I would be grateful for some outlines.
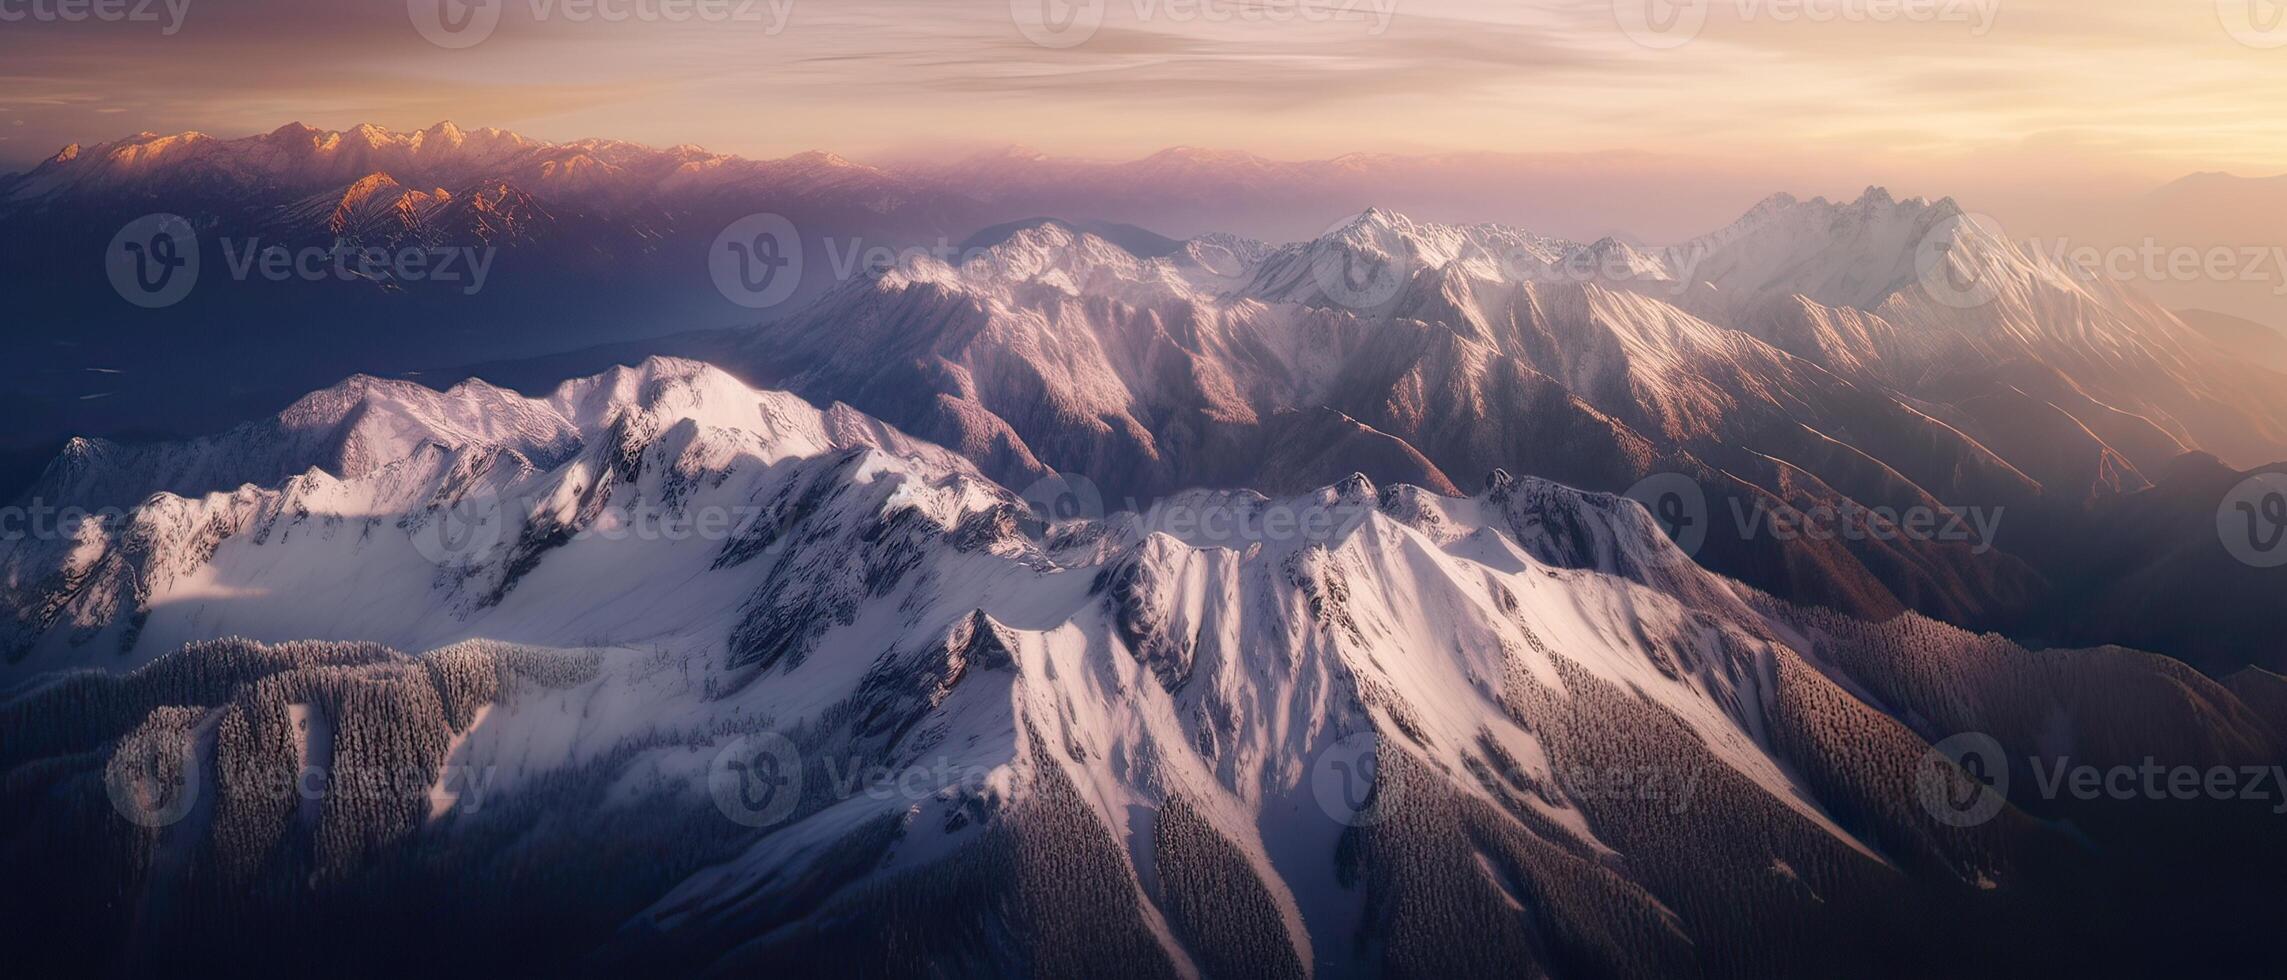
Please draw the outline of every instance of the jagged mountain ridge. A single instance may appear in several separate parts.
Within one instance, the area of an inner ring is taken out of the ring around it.
[[[1707,287],[1690,290],[1680,304],[1838,372],[1865,374],[1932,403],[1934,413],[1991,443],[2052,439],[2125,470],[2158,469],[2186,449],[2203,449],[2248,466],[2277,460],[2287,445],[2277,371],[2244,362],[2138,292],[2095,271],[2064,265],[2036,244],[2010,241],[1996,222],[1947,200],[1897,202],[1876,187],[1848,204],[1775,197],[1736,224],[1681,248],[1699,255]],[[2027,433],[2012,423],[2043,414],[2064,422]],[[2134,473],[2121,490],[2149,485]]]
[[[1141,260],[1099,239],[1055,226],[1026,230],[959,268],[924,258],[835,292],[799,315],[763,328],[733,364],[751,378],[853,403],[967,455],[1013,486],[1059,471],[1084,474],[1118,497],[1143,499],[1189,485],[1250,485],[1290,492],[1361,469],[1378,478],[1450,489],[1491,464],[1616,491],[1656,472],[1690,473],[1721,506],[1752,507],[2026,505],[2053,491],[1938,418],[1919,399],[1829,369],[1688,313],[1669,302],[1686,289],[1673,256],[1605,242],[1582,246],[1503,228],[1426,226],[1377,210],[1317,241],[1272,249],[1198,240],[1169,257]],[[1987,562],[1916,543],[1871,545],[1860,554],[1730,539],[1715,542],[1717,567],[1801,597],[1789,580],[1821,582],[1822,598],[1874,615],[1906,605],[1971,622],[1995,612],[1991,596],[2019,597],[2039,585],[2010,559]],[[1340,423],[1307,443],[1320,453],[1300,462],[1280,450],[1299,441],[1286,433],[1319,417]],[[1329,269],[1375,268],[1377,280],[1327,298]],[[2066,501],[2091,491],[2065,487]]]
[[[973,229],[985,214],[956,195],[927,189],[894,174],[823,152],[775,160],[752,160],[687,146],[659,149],[619,140],[540,141],[495,128],[466,131],[444,121],[424,131],[392,132],[367,124],[336,133],[292,123],[267,134],[223,140],[200,133],[142,134],[93,147],[67,147],[27,173],[0,177],[0,213],[24,231],[59,241],[75,223],[117,224],[151,211],[182,213],[201,234],[298,248],[318,246],[497,248],[531,266],[527,277],[549,275],[550,285],[579,283],[578,273],[655,286],[665,262],[687,259],[706,272],[704,246],[729,223],[751,212],[769,211],[787,215],[815,246],[842,235],[898,248]]]
[[[756,393],[718,371],[692,362],[658,360],[565,384],[543,400],[472,382],[441,393],[411,383],[358,378],[307,397],[279,418],[195,442],[128,449],[87,442],[51,468],[42,486],[62,500],[90,499],[86,507],[131,507],[125,514],[82,523],[71,538],[25,537],[5,555],[5,579],[13,623],[9,660],[34,663],[84,648],[109,649],[131,662],[203,634],[212,624],[204,612],[169,607],[170,589],[227,601],[244,590],[210,561],[226,543],[312,536],[340,551],[327,559],[345,579],[309,578],[295,587],[307,593],[261,613],[287,621],[339,612],[325,597],[356,592],[355,579],[394,567],[419,597],[434,578],[452,586],[415,604],[414,620],[445,630],[457,618],[428,613],[491,609],[544,554],[663,511],[727,477],[711,472],[741,460],[761,484],[738,507],[746,535],[779,534],[802,478],[790,458],[824,470],[871,465],[851,454],[873,449],[889,460],[919,460],[948,482],[977,480],[970,464],[840,405],[821,410],[784,393]],[[451,549],[470,542],[452,537],[428,544],[462,560],[433,575],[413,574],[437,559],[402,545],[362,554],[384,527],[416,532],[441,522],[478,537],[465,556]],[[704,563],[721,556],[680,551],[657,539],[663,561]],[[620,493],[619,512],[604,507],[616,484],[641,483]],[[391,641],[420,648],[419,636],[391,635]],[[409,615],[384,609],[363,615]]]
[[[1502,226],[1445,226],[1375,209],[1313,241],[1279,248],[1227,235],[1191,239],[1163,258],[1058,255],[1088,236],[1040,237],[1034,221],[985,252],[983,275],[911,274],[926,261],[844,288],[803,315],[805,338],[771,330],[731,367],[747,380],[855,404],[962,452],[1013,487],[1059,472],[1087,474],[1120,500],[1204,484],[1300,491],[1353,471],[1453,492],[1496,464],[1613,491],[1655,472],[1681,472],[1708,489],[1714,511],[1967,505],[2033,517],[2002,522],[2003,534],[2034,534],[1983,556],[1925,542],[1779,545],[1719,538],[1703,559],[1782,594],[1880,617],[1907,607],[1968,624],[2014,629],[2047,592],[2049,539],[2072,536],[2083,501],[2141,490],[2180,452],[2207,449],[2245,468],[2284,453],[2276,383],[2132,295],[2051,267],[1968,221],[1953,202],[1898,201],[1875,188],[1851,203],[1775,196],[1724,230],[1671,247],[1568,242]],[[321,133],[297,126],[243,140],[148,136],[60,157],[24,201],[153,189],[188,174],[275,198],[277,186],[352,182],[314,193],[293,224],[435,239],[434,215],[506,200],[513,240],[635,243],[665,259],[684,217],[814,191],[833,204],[830,233],[864,212],[888,243],[974,215],[937,185],[819,155],[768,164],[601,140],[554,144],[443,126],[421,133]],[[1973,281],[1990,268],[1994,301],[1967,309],[1928,296],[1932,252]],[[1190,152],[1171,173],[1251,164]],[[1385,276],[1327,294],[1326,282],[1374,268]],[[1224,334],[1218,349],[1189,349],[1197,323]],[[867,346],[850,342],[848,324],[895,331]],[[911,360],[862,363],[872,348],[917,352]],[[1119,335],[1075,342],[1050,335],[1068,331]],[[542,292],[577,306],[580,287]],[[1147,339],[1173,321],[1173,344]],[[620,258],[607,250],[559,265]]]
[[[194,499],[162,494],[59,560],[93,567],[15,674],[0,720],[32,726],[65,702],[61,682],[26,672],[96,665],[68,683],[105,689],[117,668],[145,665],[116,691],[71,702],[116,706],[119,727],[6,750],[9,792],[102,803],[102,747],[205,741],[214,768],[381,751],[432,774],[492,766],[488,805],[464,793],[407,813],[363,814],[346,798],[303,818],[232,796],[108,856],[96,887],[209,900],[130,903],[145,916],[122,953],[197,963],[213,938],[321,896],[372,914],[279,938],[396,963],[408,954],[389,926],[426,928],[473,959],[532,955],[502,913],[566,924],[544,955],[574,968],[907,971],[927,962],[954,973],[1081,969],[1117,975],[1439,973],[1849,972],[1877,963],[2100,961],[2113,945],[2026,948],[2025,916],[2138,916],[2072,898],[2132,868],[2058,863],[2082,844],[2026,812],[1964,830],[1924,815],[1911,788],[1927,740],[1972,729],[2030,741],[2058,716],[2112,719],[2059,748],[2080,757],[2250,764],[2281,758],[2281,720],[2248,705],[2275,693],[2255,674],[2222,686],[2163,659],[2114,649],[2041,656],[1910,616],[1876,627],[1790,607],[1697,567],[1637,503],[1496,472],[1467,498],[1353,477],[1296,497],[1197,490],[1151,512],[1046,524],[955,456],[690,363],[659,360],[567,386],[484,432],[447,408],[505,396],[357,382],[312,403],[366,402],[365,472],[307,474]],[[713,809],[708,758],[739,736],[778,732],[804,756],[800,801],[781,822],[749,830]],[[651,505],[670,513],[743,504],[776,516],[695,541],[561,534]],[[1350,826],[1313,796],[1327,751],[1347,737],[1370,745],[1380,817]],[[418,542],[453,500],[514,500],[464,513],[499,530],[495,543],[433,557]],[[103,823],[54,802],[9,832],[84,845]],[[905,793],[834,792],[844,766],[939,772]],[[433,652],[409,661],[386,650],[178,644],[231,636],[368,641]],[[22,909],[54,941],[113,934],[66,902]],[[1664,795],[1611,792],[1583,772],[1672,772]],[[295,736],[294,711],[326,730],[396,732],[380,742]],[[1172,517],[1189,509],[1265,530],[1236,537]],[[579,442],[551,464],[516,450],[562,431]],[[4,564],[13,585],[56,556],[15,547]],[[1273,510],[1319,532],[1274,536]],[[2164,862],[2182,843],[2137,835],[2153,857]],[[499,644],[591,649],[573,655],[506,651]],[[1785,957],[1771,955],[1780,923],[1794,923]]]
[[[2135,294],[2010,242],[1950,201],[1897,200],[1875,187],[1850,203],[1777,195],[1716,234],[1665,248],[1569,242],[1495,225],[1443,226],[1373,209],[1311,241],[1277,247],[1201,238],[1168,255],[1144,259],[1068,227],[1036,226],[953,265],[919,257],[830,294],[801,314],[760,328],[744,354],[709,353],[747,378],[852,403],[968,455],[1011,486],[1056,472],[1085,474],[1115,498],[1143,499],[1189,485],[1246,485],[1291,492],[1361,469],[1379,479],[1455,488],[1495,464],[1600,489],[1621,490],[1654,473],[1685,473],[1720,515],[1966,508],[1993,516],[2005,539],[1949,548],[1924,542],[1774,543],[1720,527],[1700,559],[1770,590],[1878,617],[1908,607],[1958,622],[2011,629],[2048,602],[2064,546],[2085,533],[2090,502],[2145,490],[2178,454],[2200,448],[2247,462],[2287,455],[2287,402],[2277,381]],[[1316,426],[1308,445],[1341,449],[1295,458],[1296,425]]]
[[[1450,295],[1529,280],[1626,286],[1851,378],[1863,375],[1933,405],[1929,412],[2006,456],[2044,485],[2078,484],[2098,493],[2140,488],[2143,475],[2187,448],[2210,450],[2243,467],[2274,461],[2287,445],[2271,376],[2227,358],[2164,311],[1997,240],[1951,202],[1898,201],[1873,188],[1854,203],[1773,196],[1730,227],[1668,248],[1644,248],[1609,239],[1583,246],[1496,226],[1443,226],[1376,211],[1295,251],[1244,246],[1212,264],[1220,274],[1254,274],[1246,297],[1328,306],[1314,274],[1356,260],[1468,282],[1407,291],[1416,307],[1375,311],[1434,322],[1472,318],[1485,297]],[[370,125],[331,133],[294,124],[246,139],[148,135],[64,152],[29,173],[0,181],[0,207],[17,227],[40,233],[48,221],[115,223],[165,204],[221,236],[258,236],[282,243],[507,245],[509,263],[494,282],[534,297],[580,294],[586,280],[644,279],[683,259],[681,298],[654,305],[681,309],[689,295],[707,296],[699,246],[734,218],[755,210],[784,213],[825,253],[838,243],[898,247],[960,237],[995,220],[991,193],[964,194],[956,180],[858,165],[824,153],[757,162],[686,147],[655,149],[612,139],[548,143],[493,129],[467,132],[443,122],[422,132],[392,133]],[[2001,301],[1967,309],[1929,300],[1919,286],[1933,251],[1973,273],[1989,266]],[[1138,182],[1253,170],[1292,180],[1292,172],[1246,156],[1175,150],[1138,166]],[[823,291],[831,262],[812,261],[802,299]],[[75,412],[129,411],[123,401],[72,407]],[[67,254],[68,227],[40,235]],[[1473,459],[1465,471],[1504,461]],[[1374,161],[1329,162],[1337,170]]]
[[[148,133],[90,147],[70,146],[4,187],[6,199],[18,208],[75,196],[156,192],[174,183],[198,182],[256,200],[279,192],[294,194],[342,187],[345,199],[360,196],[361,182],[380,177],[418,187],[452,187],[483,179],[508,180],[537,193],[569,195],[595,193],[627,199],[656,191],[710,192],[708,185],[742,181],[766,183],[797,194],[841,185],[871,188],[869,180],[889,178],[886,172],[824,153],[810,153],[775,161],[753,161],[687,146],[659,149],[621,140],[591,139],[553,144],[491,127],[467,132],[447,121],[418,132],[392,132],[369,124],[336,133],[291,123],[268,134],[225,140],[195,132],[167,135]]]

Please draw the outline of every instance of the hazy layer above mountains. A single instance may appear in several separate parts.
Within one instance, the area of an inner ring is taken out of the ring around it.
[[[771,159],[747,159],[686,144],[658,149],[619,139],[538,140],[500,129],[466,129],[444,121],[421,131],[395,132],[369,124],[334,132],[291,123],[267,135],[215,138],[202,133],[143,133],[104,143],[72,144],[49,158],[123,151],[138,166],[211,148],[309,141],[337,149],[336,163],[393,172],[419,153],[390,157],[390,148],[505,158],[513,152],[540,150],[555,177],[585,182],[625,178],[643,169],[628,162],[646,156],[680,167],[684,177],[702,171],[841,172],[844,179],[880,179],[907,192],[927,188],[996,205],[992,219],[948,231],[956,242],[987,224],[1038,215],[1134,223],[1179,238],[1221,231],[1280,242],[1315,237],[1341,216],[1376,206],[1446,223],[1503,222],[1585,242],[1609,236],[1634,243],[1682,241],[1723,224],[1775,191],[1838,197],[1875,182],[1906,196],[1953,197],[2008,226],[2014,237],[2066,238],[2078,244],[2111,244],[2152,238],[2184,247],[2286,245],[2287,176],[2249,177],[2206,171],[2157,185],[2140,177],[2109,175],[2072,181],[2002,182],[1975,167],[1935,177],[1929,169],[1897,174],[1878,164],[1850,173],[1773,165],[1751,170],[1650,152],[1536,152],[1352,153],[1316,159],[1282,159],[1234,149],[1179,145],[1134,159],[1062,157],[1015,145],[855,159],[820,150]],[[2213,308],[2287,327],[2279,288],[2259,313],[2187,291],[2154,290],[2171,305]],[[365,175],[341,171],[339,184]]]
[[[226,242],[231,233],[398,244],[478,235],[502,260],[482,311],[467,298],[335,283],[305,292],[305,316],[282,315],[275,289],[225,280],[179,307],[222,304],[168,336],[181,351],[143,373],[196,388],[257,373],[283,386],[356,357],[358,370],[440,383],[471,376],[532,390],[652,353],[693,357],[824,406],[839,400],[961,454],[1011,489],[1064,473],[1093,480],[1110,503],[1214,486],[1297,493],[1361,471],[1372,479],[1465,493],[1496,467],[1611,493],[1672,474],[1735,524],[1697,556],[1710,567],[1789,598],[1883,619],[1903,609],[2049,642],[2092,642],[2067,597],[2107,587],[2069,561],[2094,503],[2149,490],[2194,449],[2241,470],[2287,459],[2287,388],[2238,334],[2195,328],[2141,295],[1948,200],[1900,199],[1877,187],[1841,201],[1774,194],[1715,232],[1665,247],[1571,240],[1500,223],[1443,224],[1377,207],[1286,246],[1220,233],[1178,241],[1126,222],[1033,216],[1042,183],[996,171],[924,180],[821,155],[768,163],[607,142],[558,145],[442,126],[418,133],[281,131],[257,139],[149,138],[73,154],[0,191],[34,224],[72,233],[57,216],[134,212],[155,201],[192,202]],[[1853,513],[1869,508],[1981,516],[1991,527],[1964,538],[1839,541],[1758,532],[1754,515]],[[785,301],[751,310],[708,260],[757,211],[785,219],[775,249],[807,257]],[[2220,632],[2168,619],[2143,644],[2209,666],[2268,661],[2258,617]],[[1136,186],[1235,181],[1282,194],[1274,164],[1225,154],[1162,154]],[[97,406],[162,412],[179,424],[185,395],[137,380]],[[739,328],[664,335],[693,297],[737,312]],[[636,338],[608,344],[612,308],[651,297]],[[1017,214],[939,250],[914,243],[1001,211]],[[2200,576],[2219,595],[2261,588],[2254,576]],[[327,363],[309,357],[334,342],[364,343]],[[437,201],[485,200],[472,218]],[[500,360],[475,369],[477,338]]]
[[[557,143],[443,123],[415,132],[287,126],[250,138],[147,134],[60,150],[29,174],[0,178],[0,284],[22,300],[0,338],[19,354],[3,369],[13,430],[0,437],[0,452],[46,456],[68,435],[188,436],[273,412],[303,392],[353,373],[435,372],[680,331],[748,325],[796,311],[837,281],[863,274],[874,256],[916,249],[960,250],[999,226],[1041,217],[1137,225],[1149,237],[1228,232],[1272,242],[1313,240],[1370,205],[1449,225],[1504,224],[1569,241],[1679,242],[1724,225],[1773,190],[1770,178],[1692,168],[1649,155],[1354,154],[1310,162],[1275,161],[1244,153],[1178,147],[1126,163],[1059,159],[1017,149],[871,166],[823,152],[752,161],[686,145],[658,149],[608,138]],[[2287,255],[2251,244],[2277,239],[2283,182],[2200,175],[2151,196],[2117,182],[2010,207],[1944,187],[1970,212],[2048,253],[2151,240],[2169,252],[2236,250],[2224,276],[2145,275],[2141,258],[2127,264],[2132,286],[2174,308],[2196,307],[2281,326]],[[105,281],[104,252],[122,226],[150,213],[180,213],[197,223],[210,253],[232,245],[242,260],[256,246],[403,245],[498,250],[487,286],[476,293],[363,282],[275,282],[225,269],[229,255],[213,254],[198,292],[165,311],[134,308]],[[754,212],[787,216],[812,257],[793,296],[759,311],[726,299],[709,279],[709,246],[729,225]],[[21,467],[2,458],[0,486],[21,486]],[[1785,181],[1814,189],[1829,179]]]

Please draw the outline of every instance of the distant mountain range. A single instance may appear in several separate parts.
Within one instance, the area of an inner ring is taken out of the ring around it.
[[[0,179],[0,240],[9,295],[21,298],[0,339],[33,355],[8,359],[9,390],[31,404],[6,448],[53,447],[68,435],[196,434],[275,411],[301,393],[357,371],[391,374],[691,329],[745,324],[766,313],[726,298],[711,275],[707,249],[736,220],[756,211],[781,214],[823,255],[827,241],[889,247],[958,240],[995,217],[974,205],[893,175],[824,154],[751,162],[686,147],[661,150],[613,141],[550,144],[493,129],[468,132],[442,124],[413,134],[369,127],[329,133],[294,125],[243,140],[144,134],[104,145],[66,148],[28,173]],[[201,264],[183,276],[189,287],[160,309],[142,309],[118,293],[106,262],[133,222],[153,213],[179,215]],[[829,264],[818,260],[809,283],[786,298],[795,301],[823,289]],[[386,259],[378,275],[354,265],[367,248]],[[417,258],[409,270],[395,267],[409,248]]]
[[[608,342],[778,318],[911,248],[949,255],[1048,215],[1150,258],[1189,236],[1223,232],[1276,241],[1316,238],[1368,206],[1398,207],[1417,218],[1583,229],[1638,247],[1642,215],[1674,212],[1674,195],[1630,203],[1570,190],[1644,165],[1626,156],[1570,159],[1362,154],[1299,163],[1186,147],[1123,163],[1059,159],[1020,149],[875,167],[819,152],[759,162],[683,146],[660,149],[614,140],[540,141],[496,129],[465,130],[446,122],[414,133],[367,126],[328,132],[293,124],[264,135],[232,139],[145,133],[108,143],[64,148],[29,172],[0,179],[0,286],[18,301],[0,340],[37,353],[2,366],[17,427],[0,440],[0,453],[50,453],[68,436],[192,435],[274,412],[303,392],[358,371],[394,374],[521,358]],[[165,309],[141,309],[117,295],[104,260],[128,224],[153,213],[183,215],[205,261],[196,287]],[[782,215],[810,261],[764,305],[721,291],[711,248],[750,214]],[[464,276],[444,282],[400,274],[336,275],[331,252],[364,248],[466,251],[487,261],[481,290]],[[268,276],[252,259],[268,248],[326,251],[325,274]],[[2185,214],[2238,214],[2211,192]],[[255,357],[268,365],[258,378],[230,369]],[[21,468],[0,474],[0,490],[23,486]],[[2281,322],[2226,303],[2207,308]],[[1754,198],[1744,186],[1701,197]],[[1499,174],[1533,172],[1529,189]],[[1143,237],[1109,232],[1124,223]]]

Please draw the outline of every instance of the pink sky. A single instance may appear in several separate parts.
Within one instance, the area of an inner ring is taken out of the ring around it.
[[[0,79],[0,164],[20,169],[68,142],[97,142],[142,130],[244,135],[296,120],[334,129],[365,122],[406,130],[447,118],[556,140],[600,135],[769,157],[819,147],[866,160],[1017,142],[1066,156],[1133,157],[1178,144],[1235,148],[1292,160],[1360,151],[1632,152],[1674,170],[1802,193],[1846,194],[1876,182],[1901,192],[2026,202],[2114,187],[2125,193],[2199,170],[2271,175],[2287,167],[2287,30],[2265,18],[2273,0],[1654,0],[636,0],[479,0],[463,33],[438,35],[438,0],[153,0],[149,20],[60,22],[40,16],[60,0],[1,0]]]

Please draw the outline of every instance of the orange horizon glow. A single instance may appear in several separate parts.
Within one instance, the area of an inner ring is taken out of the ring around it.
[[[771,159],[813,149],[885,165],[1019,144],[1057,156],[1127,161],[1186,144],[1296,161],[1357,153],[1507,153],[1567,170],[1610,166],[1615,193],[1653,186],[1678,199],[1713,185],[1719,198],[1676,220],[1681,232],[1771,190],[1842,197],[1875,183],[1902,195],[1951,196],[2005,214],[2070,214],[2091,198],[2137,194],[2196,171],[2262,176],[2286,171],[2287,22],[2265,34],[2260,0],[2154,4],[2129,0],[1085,0],[476,0],[498,13],[476,43],[431,40],[441,0],[390,0],[340,11],[281,0],[229,4],[172,0],[153,23],[12,21],[0,28],[0,169],[24,170],[68,143],[97,144],[141,131],[249,136],[294,120],[332,130],[368,123],[414,131],[443,119],[555,141],[604,137]],[[1040,40],[1040,9],[1082,17],[1085,31]]]

